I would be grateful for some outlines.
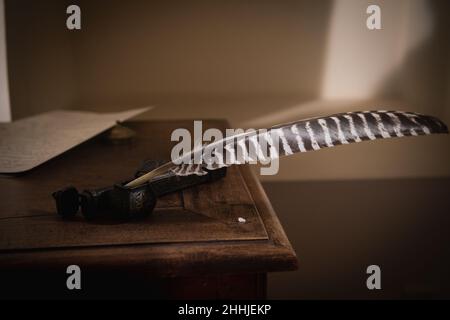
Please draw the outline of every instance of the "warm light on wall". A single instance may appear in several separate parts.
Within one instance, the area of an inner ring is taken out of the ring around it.
[[[430,15],[429,4],[424,0],[372,1],[346,0],[335,0],[330,22],[329,33],[324,69],[322,92],[322,98],[326,100],[333,99],[355,99],[364,100],[377,98],[388,95],[396,94],[398,89],[395,76],[409,52],[421,45],[430,35],[432,31],[432,19]],[[382,30],[369,30],[366,26],[367,15],[366,8],[371,4],[378,4],[381,9]]]
[[[391,108],[413,108],[413,94],[415,90],[402,80],[405,60],[426,42],[433,32],[433,19],[429,2],[424,0],[372,1],[350,0],[334,0],[331,13],[323,64],[322,83],[318,96],[314,99],[302,102],[245,122],[243,126],[252,127],[262,127],[320,114],[326,114],[364,108],[379,108],[374,103],[386,103]],[[377,4],[381,9],[381,30],[369,30],[365,23],[370,15],[366,13],[367,7],[372,4]]]

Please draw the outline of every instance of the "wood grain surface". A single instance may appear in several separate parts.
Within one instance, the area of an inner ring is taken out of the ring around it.
[[[246,270],[253,272],[262,272],[297,268],[297,259],[271,206],[258,180],[246,166],[236,166],[229,169],[226,179],[162,197],[152,215],[146,220],[121,223],[117,222],[87,222],[81,216],[70,221],[64,221],[56,214],[51,192],[70,184],[82,189],[103,187],[129,178],[144,159],[169,159],[172,145],[170,134],[176,128],[192,129],[193,121],[139,121],[125,123],[138,134],[131,144],[115,145],[109,143],[100,135],[53,160],[27,173],[12,177],[0,176],[0,193],[3,199],[0,203],[0,268],[50,267],[75,262],[95,266],[124,267],[144,267],[158,274],[190,274],[194,271],[231,272]],[[226,122],[211,119],[204,127],[226,128]],[[246,218],[246,223],[238,223],[238,217]]]

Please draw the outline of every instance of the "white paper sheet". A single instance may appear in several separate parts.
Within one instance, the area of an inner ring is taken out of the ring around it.
[[[124,121],[151,109],[151,107],[146,107],[122,112],[112,113],[100,113],[73,111],[65,111],[59,110],[20,120],[12,123],[0,124],[0,173],[17,173],[29,170],[45,162],[108,129],[114,126],[117,121]]]

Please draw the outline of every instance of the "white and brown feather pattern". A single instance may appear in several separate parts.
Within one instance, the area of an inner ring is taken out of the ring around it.
[[[185,165],[179,166],[172,170],[176,175],[205,174],[204,168],[211,170],[226,166],[248,162],[249,159],[238,159],[237,154],[249,155],[250,143],[260,151],[254,143],[262,143],[267,144],[268,156],[272,158],[303,152],[313,151],[331,147],[364,141],[399,137],[424,135],[444,133],[448,133],[447,127],[443,122],[436,118],[415,113],[398,111],[363,111],[337,114],[325,117],[314,118],[276,126],[264,131],[258,131],[252,135],[240,136],[235,139],[228,138],[216,153],[224,155],[224,162],[199,165]],[[231,154],[228,160],[235,159],[225,163],[225,157],[227,153]],[[214,148],[211,145],[205,147]]]
[[[286,125],[278,126],[276,130],[282,130],[286,139],[289,143],[290,149],[296,152],[302,152],[311,151],[346,144],[369,140],[384,139],[398,137],[424,135],[443,133],[449,133],[446,125],[438,119],[433,117],[408,112],[392,111],[365,111],[363,112],[352,112],[301,121]],[[279,154],[284,154],[282,149]],[[280,149],[283,145],[284,144],[280,144]]]

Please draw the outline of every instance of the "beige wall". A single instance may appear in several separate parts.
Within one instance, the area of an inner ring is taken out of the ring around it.
[[[82,10],[82,31],[68,31],[65,27],[65,1],[46,1],[6,0],[12,112],[15,119],[54,108],[73,108],[105,111],[152,104],[158,107],[143,117],[156,119],[177,118],[228,118],[233,126],[260,127],[310,116],[363,108],[392,107],[429,113],[450,120],[448,22],[449,2],[444,0],[404,0],[244,1],[117,1],[77,0]],[[429,176],[450,176],[450,143],[448,137],[436,136],[354,145],[282,159],[279,176],[261,178],[268,180],[351,179]],[[365,27],[365,9],[369,3],[381,5],[384,30],[368,31]]]
[[[12,115],[14,120],[46,111],[54,109],[71,107],[77,94],[73,71],[75,67],[73,63],[73,36],[65,30],[65,13],[67,1],[57,0],[34,1],[24,0],[5,0],[7,31],[9,75]]]
[[[163,100],[167,98],[209,96],[274,95],[297,94],[307,97],[316,96],[320,87],[322,62],[325,49],[325,40],[331,1],[323,1],[311,6],[308,1],[212,1],[131,1],[127,3],[115,0],[108,2],[107,7],[98,1],[81,1],[86,29],[81,32],[77,48],[77,57],[79,62],[78,80],[81,85],[80,104],[102,106],[149,103],[154,99]]]
[[[11,121],[11,116],[9,96],[9,91],[7,69],[6,44],[5,20],[4,17],[4,4],[3,0],[0,0],[0,122],[7,122]]]

